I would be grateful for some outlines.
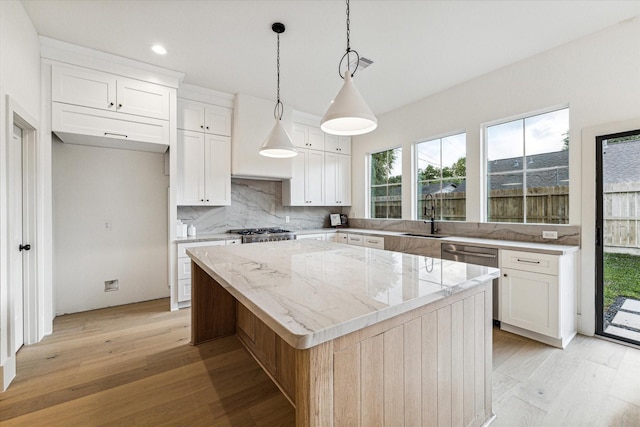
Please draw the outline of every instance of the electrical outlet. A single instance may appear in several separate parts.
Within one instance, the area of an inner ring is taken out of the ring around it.
[[[109,280],[104,282],[104,291],[107,292],[118,291],[119,289],[119,282],[116,278],[115,280]]]
[[[111,231],[112,227],[112,223],[111,220],[103,220],[104,228],[106,231]]]
[[[542,233],[542,237],[545,239],[556,239],[558,238],[558,234],[557,231],[543,231]]]
[[[290,222],[290,218],[287,214],[287,216],[285,216],[285,223],[289,223]]]

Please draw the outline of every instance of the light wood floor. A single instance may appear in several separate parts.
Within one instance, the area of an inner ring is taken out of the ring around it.
[[[190,310],[170,312],[168,299],[149,302],[59,317],[54,324],[54,334],[38,344],[23,348],[18,355],[18,375],[7,392],[0,394],[0,425],[5,426],[131,425],[240,426],[289,426],[294,424],[294,410],[234,337],[227,338],[196,347],[189,345]],[[494,410],[498,417],[491,427],[544,426],[640,426],[640,351],[598,339],[579,336],[563,351],[494,329]]]

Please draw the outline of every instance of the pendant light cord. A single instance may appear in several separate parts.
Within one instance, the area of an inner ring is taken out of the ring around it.
[[[350,72],[350,64],[349,57],[350,53],[354,53],[357,59],[353,73],[350,73],[352,78],[354,76],[359,64],[360,59],[359,55],[357,51],[350,48],[350,5],[349,0],[346,0],[346,14],[347,40],[347,44],[346,51],[340,61],[339,65],[338,72],[341,78],[344,79],[344,75],[341,71],[341,66],[346,56],[347,60],[347,71]]]
[[[274,116],[276,120],[281,120],[283,113],[283,105],[280,99],[280,35],[278,32],[277,37],[277,101],[276,105],[274,109]]]

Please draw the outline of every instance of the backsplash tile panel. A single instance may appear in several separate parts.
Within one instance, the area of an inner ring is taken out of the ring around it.
[[[239,179],[232,179],[231,186],[231,205],[216,207],[190,206],[177,206],[177,218],[188,224],[193,224],[196,228],[197,234],[205,234],[224,233],[231,229],[266,227],[281,227],[293,230],[329,227],[329,213],[342,213],[342,207],[288,207],[282,206],[282,182],[278,181]],[[291,218],[289,223],[284,222],[287,215]]]

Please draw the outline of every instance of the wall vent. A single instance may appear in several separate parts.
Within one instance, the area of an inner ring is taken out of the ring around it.
[[[119,290],[119,282],[116,278],[115,280],[109,280],[104,282],[104,292],[108,292],[117,291]]]
[[[359,59],[358,66],[358,70],[362,70],[373,64],[373,60],[361,56]],[[352,58],[354,60],[350,61],[349,66],[351,70],[355,69],[356,63],[356,58]]]

